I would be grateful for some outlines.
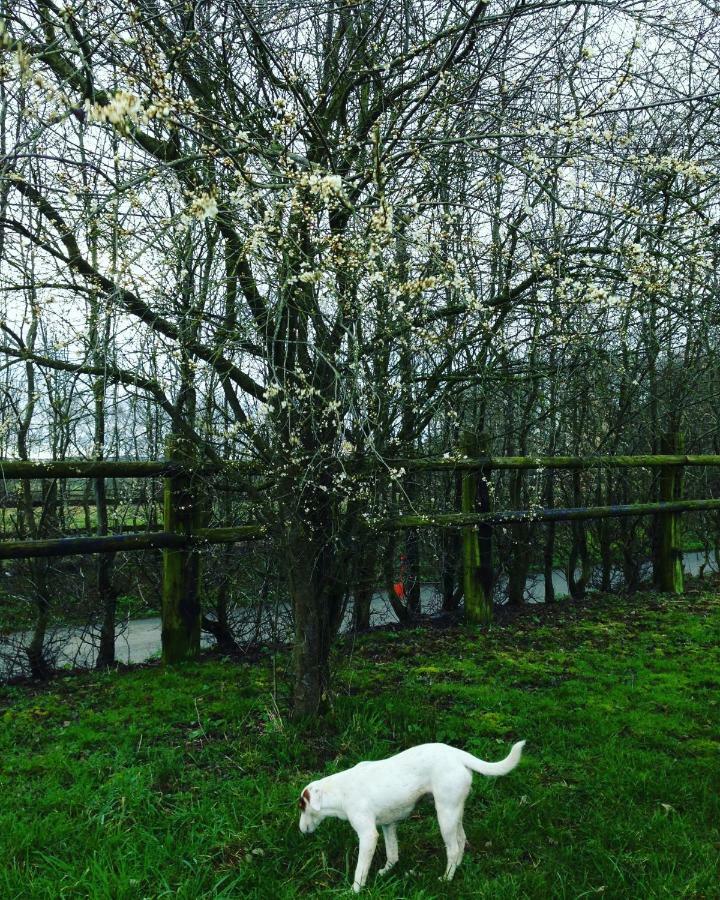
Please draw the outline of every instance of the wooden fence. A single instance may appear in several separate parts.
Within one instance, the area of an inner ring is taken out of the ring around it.
[[[688,455],[677,453],[657,455],[576,457],[497,457],[481,454],[486,446],[483,437],[464,433],[459,454],[437,458],[387,460],[388,467],[394,470],[456,472],[462,477],[461,511],[423,515],[405,515],[370,521],[370,527],[378,531],[415,528],[456,528],[462,531],[463,584],[467,619],[482,624],[492,618],[492,525],[516,522],[552,522],[650,515],[657,516],[659,535],[655,567],[659,589],[682,594],[683,580],[680,539],[680,517],[683,512],[720,510],[720,498],[681,500],[682,471],[685,467],[720,466],[719,455]],[[252,463],[240,462],[217,465],[193,465],[191,461],[174,459],[146,462],[65,460],[56,462],[0,461],[0,476],[4,479],[57,479],[62,478],[163,477],[164,518],[162,531],[136,534],[116,534],[36,540],[0,541],[0,560],[161,549],[163,553],[162,645],[165,662],[175,662],[198,653],[200,637],[200,549],[211,544],[251,541],[265,537],[268,527],[254,523],[231,527],[210,528],[205,526],[206,510],[198,491],[198,477],[217,474],[243,476],[260,473]],[[582,470],[607,467],[660,469],[660,500],[653,502],[605,506],[492,511],[487,480],[493,470],[567,469]],[[369,466],[360,460],[355,468],[367,471]]]

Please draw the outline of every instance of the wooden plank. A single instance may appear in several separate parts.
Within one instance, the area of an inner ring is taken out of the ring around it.
[[[41,540],[19,541],[0,541],[0,559],[10,559],[50,557],[98,553],[136,551],[185,545],[185,538],[181,535],[175,535],[162,532],[151,532],[142,534],[117,534],[98,537],[71,537]]]
[[[702,511],[720,509],[720,499],[706,499],[592,507],[502,511],[477,514],[462,513],[438,514],[427,516],[407,515],[371,522],[371,527],[377,530],[390,530],[411,527],[453,527],[462,528],[466,526],[485,522],[500,523],[526,521],[563,521],[649,515],[659,513]]]
[[[438,458],[389,458],[384,461],[383,471],[388,467],[418,470],[471,470],[486,467],[493,469],[531,469],[554,468],[558,469],[621,468],[654,468],[669,465],[698,466],[720,466],[720,455],[677,455],[629,455],[574,457],[562,456],[502,457],[493,456],[473,458],[458,455]],[[47,461],[21,461],[0,459],[0,479],[8,480],[17,479],[113,477],[167,477],[185,472],[200,475],[225,474],[262,474],[262,467],[251,461],[229,461],[223,464],[205,463],[195,466],[172,460],[147,461],[79,460]],[[364,460],[352,460],[345,464],[348,469],[367,471],[377,465]]]
[[[267,527],[262,525],[249,524],[241,526],[210,528],[197,528],[193,533],[193,540],[199,543],[215,544],[222,543],[237,543],[261,539],[267,535]]]
[[[174,460],[88,460],[80,459],[27,461],[6,459],[0,461],[0,480],[55,478],[141,478],[168,477],[184,473],[199,475],[243,475],[262,474],[264,468],[251,461],[229,461],[220,465],[213,463],[194,465]],[[496,456],[470,457],[458,455],[443,457],[428,457],[424,459],[392,458],[384,460],[382,472],[388,467],[419,471],[459,471],[485,468],[496,469],[584,469],[609,468],[654,468],[671,465],[694,466],[720,466],[720,456],[714,455],[673,454],[669,455],[613,456]],[[350,460],[346,465],[349,470],[367,471],[376,468],[376,463],[365,460]]]
[[[200,475],[222,474],[251,474],[260,468],[254,463],[241,461],[229,461],[221,465],[206,463],[195,465],[176,460],[140,461],[94,460],[70,460],[54,461],[50,460],[24,461],[7,460],[0,460],[0,480],[25,479],[112,477],[167,477],[184,473]]]
[[[199,528],[191,537],[180,533],[150,532],[138,534],[115,534],[104,536],[70,537],[42,540],[16,541],[0,541],[0,559],[13,559],[67,556],[111,552],[128,552],[154,549],[183,548],[192,544],[200,548],[206,544],[237,543],[262,539],[266,534],[266,527],[258,525],[246,525],[227,528]]]
[[[492,469],[542,469],[547,468],[564,469],[619,468],[654,468],[670,465],[697,466],[720,466],[720,455],[696,455],[675,454],[671,455],[627,455],[578,457],[560,456],[506,457],[493,456],[472,458],[458,455],[436,458],[393,458],[385,460],[387,467],[430,471],[479,469],[486,466]]]
[[[192,537],[164,532],[112,535],[104,537],[78,537],[51,539],[38,541],[0,541],[0,559],[11,559],[75,555],[103,552],[126,552],[184,546],[192,541],[199,544],[234,543],[261,539],[267,535],[267,526],[253,524],[224,528],[198,528]],[[570,521],[574,519],[586,519],[646,515],[660,513],[720,510],[720,499],[704,499],[600,507],[503,511],[474,514],[465,513],[435,514],[431,516],[403,516],[370,522],[370,527],[381,531],[411,527],[463,527],[468,525],[522,521]]]

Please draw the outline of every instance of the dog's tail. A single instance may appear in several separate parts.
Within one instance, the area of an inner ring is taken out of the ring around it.
[[[510,752],[506,758],[497,762],[488,762],[480,759],[465,751],[461,751],[463,764],[468,768],[485,776],[501,776],[506,774],[513,770],[518,764],[522,754],[522,750],[526,742],[524,740],[514,744]]]

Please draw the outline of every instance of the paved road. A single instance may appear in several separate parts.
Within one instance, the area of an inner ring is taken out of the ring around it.
[[[119,662],[134,663],[146,661],[159,654],[161,642],[160,618],[132,619],[120,625],[116,642],[116,657]],[[290,619],[287,607],[267,607],[261,611],[237,609],[234,629],[246,640],[287,641],[290,636]],[[57,665],[62,666],[92,666],[96,651],[96,639],[92,631],[72,628],[58,628],[52,633],[51,642],[57,653]],[[0,677],[6,677],[11,673],[20,673],[25,656],[18,649],[29,641],[29,634],[15,634],[9,641],[0,641]],[[373,597],[371,609],[371,624],[380,625],[398,621],[385,596],[377,594]],[[440,596],[435,585],[423,585],[421,592],[421,604],[424,612],[433,613],[440,609]],[[526,595],[529,602],[544,603],[544,584],[541,574],[529,577],[526,587]],[[684,566],[687,574],[696,575],[704,561],[702,553],[685,553]],[[564,572],[556,571],[553,576],[556,596],[569,593]],[[349,629],[351,618],[347,613],[341,630]],[[203,645],[208,646],[214,641],[210,635],[203,635]]]

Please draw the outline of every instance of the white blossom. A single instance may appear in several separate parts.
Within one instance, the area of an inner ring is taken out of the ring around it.
[[[201,222],[207,219],[212,219],[216,217],[218,213],[218,207],[216,198],[211,194],[206,192],[193,196],[186,210],[184,218],[187,222],[191,217]]]
[[[297,277],[297,281],[308,284],[317,283],[322,280],[323,275],[323,271],[303,271]]]
[[[340,175],[334,174],[329,174],[321,175],[317,173],[313,173],[304,176],[300,183],[313,194],[320,197],[324,202],[336,197],[342,196],[343,192],[342,179]]]
[[[97,122],[109,122],[117,127],[124,127],[130,122],[136,121],[141,110],[140,99],[134,94],[121,90],[116,92],[106,104],[91,103],[89,99],[85,101],[85,109],[89,120]]]
[[[374,230],[388,233],[392,232],[393,224],[393,208],[385,197],[381,197],[379,208],[373,214],[371,221],[371,226]]]

